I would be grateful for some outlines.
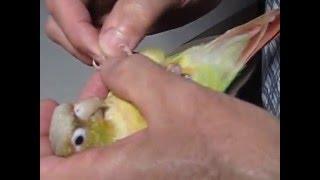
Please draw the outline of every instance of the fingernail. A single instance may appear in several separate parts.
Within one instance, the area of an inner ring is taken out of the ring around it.
[[[92,63],[93,67],[97,70],[100,70],[101,69],[100,64],[100,63],[93,59]]]
[[[101,33],[99,40],[100,47],[107,57],[114,57],[123,56],[127,54],[128,53],[124,52],[123,47],[129,47],[128,44],[128,42],[125,37],[124,34],[115,28],[113,28],[106,30],[107,31]]]
[[[99,67],[101,63],[102,64],[106,59],[103,55],[100,56],[96,55],[92,55],[92,59],[90,60],[92,60],[91,64],[94,68],[98,69],[96,68]]]

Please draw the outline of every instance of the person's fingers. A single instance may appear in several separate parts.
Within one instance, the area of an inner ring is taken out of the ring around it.
[[[56,102],[52,100],[44,100],[40,101],[40,136],[47,136],[49,131],[50,121],[51,123],[51,117],[53,113],[56,106],[58,105],[57,102]]]
[[[40,163],[40,175],[41,179],[65,180],[76,179],[113,179],[115,176],[118,179],[128,179],[119,177],[123,173],[128,173],[128,169],[132,168],[126,168],[128,163],[130,163],[130,158],[132,158],[132,153],[137,151],[137,147],[141,149],[141,142],[146,141],[146,132],[137,132],[137,133],[128,137],[118,141],[107,147],[93,148],[73,155],[66,158],[63,158],[55,156],[49,156],[41,158]]]
[[[53,153],[50,143],[48,136],[43,136],[41,137],[40,138],[40,157],[49,156],[49,155],[53,155]]]
[[[109,59],[102,64],[101,69],[102,81],[103,79],[105,85],[114,93],[120,97],[132,102],[138,107],[145,116],[152,115],[152,118],[156,116],[161,117],[167,113],[162,113],[162,109],[172,109],[172,111],[181,111],[183,114],[188,104],[185,99],[189,100],[196,95],[193,90],[199,87],[195,85],[195,84],[188,80],[168,72],[160,66],[154,63],[146,57],[138,54],[136,54],[124,59]],[[175,102],[174,106],[172,102]]]
[[[91,24],[91,20],[90,15],[85,5],[82,1],[78,0],[47,0],[47,6],[53,17],[59,25],[64,33],[75,49],[80,52],[89,56],[99,62],[101,62],[105,59],[98,45],[98,30]]]
[[[92,97],[96,97],[105,98],[107,95],[108,91],[107,89],[103,83],[100,73],[96,72],[94,72],[94,74],[90,77],[82,91],[80,95],[80,100],[85,99]]]
[[[92,24],[96,27],[100,29],[102,27],[105,17],[109,14],[117,0],[83,0],[81,1],[85,2],[87,8],[91,16]]]
[[[163,1],[155,0],[118,0],[112,10],[108,16],[105,20],[99,36],[99,43],[101,48],[106,56],[113,57],[117,57],[127,55],[122,49],[126,48],[131,50],[135,48],[138,43],[155,22],[161,14],[170,7],[177,6],[182,2],[178,0],[161,0]]]
[[[59,26],[52,17],[53,16],[49,16],[46,25],[46,33],[49,38],[54,42],[60,45],[75,57],[85,63],[89,65],[93,64],[92,63],[92,59],[86,55],[80,52],[76,49],[73,46],[69,41]]]
[[[58,104],[55,101],[51,100],[43,100],[41,101],[40,102],[40,157],[52,154],[52,152],[49,141],[48,136],[51,119],[53,112],[55,108]]]
[[[62,163],[63,163],[64,159],[56,156],[52,156],[48,155],[50,156],[42,156],[40,159],[40,179],[44,179],[48,180],[53,179],[51,180],[58,179],[57,175],[52,173],[52,170],[55,169],[59,168]]]

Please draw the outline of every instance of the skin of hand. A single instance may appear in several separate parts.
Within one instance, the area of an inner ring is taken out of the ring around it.
[[[46,24],[46,32],[49,38],[63,47],[75,57],[88,65],[92,65],[92,59],[99,63],[103,61],[106,56],[111,57],[119,57],[125,55],[124,49],[133,50],[146,34],[158,32],[181,26],[198,18],[205,14],[217,6],[220,0],[45,0],[50,14]]]
[[[226,179],[230,180],[253,179],[280,179],[280,126],[279,122],[262,109],[222,93],[213,92],[186,79],[168,72],[142,55],[135,54],[123,59],[109,59],[103,63],[101,71],[95,75],[85,88],[82,98],[94,95],[103,97],[107,93],[105,86],[118,96],[135,104],[147,120],[149,124],[148,128],[134,135],[119,141],[107,147],[91,149],[66,158],[57,157],[53,155],[48,142],[48,126],[53,109],[57,104],[52,101],[41,101],[40,124],[41,124],[40,139],[41,144],[40,163],[41,179],[142,179]]]

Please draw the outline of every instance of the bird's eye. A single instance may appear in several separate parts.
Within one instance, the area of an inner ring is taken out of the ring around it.
[[[76,151],[80,151],[81,150],[81,146],[84,142],[86,137],[86,133],[85,129],[81,128],[79,128],[75,130],[72,137],[72,142],[76,150]]]

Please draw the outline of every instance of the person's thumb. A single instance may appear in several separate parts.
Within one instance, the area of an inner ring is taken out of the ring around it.
[[[147,119],[155,116],[165,118],[167,117],[161,117],[167,113],[161,113],[167,109],[170,109],[178,111],[177,108],[183,108],[186,104],[184,100],[193,95],[188,93],[185,89],[190,89],[191,86],[188,80],[184,80],[180,77],[167,71],[147,58],[139,54],[135,54],[123,59],[109,59],[102,64],[100,73],[103,81],[106,87],[119,97],[133,103],[143,114]],[[177,107],[171,102],[174,101],[180,105]]]
[[[111,12],[105,19],[100,34],[99,39],[99,43],[101,48],[107,57],[115,57],[124,56],[126,51],[134,49],[138,43],[140,41],[155,22],[165,11],[171,7],[178,6],[182,4],[182,0],[118,0]]]

